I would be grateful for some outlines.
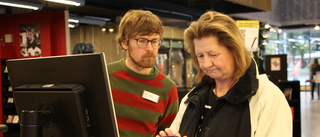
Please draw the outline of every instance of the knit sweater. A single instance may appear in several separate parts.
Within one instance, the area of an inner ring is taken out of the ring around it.
[[[118,127],[119,129],[120,137],[154,137],[159,131],[164,129],[170,126],[176,115],[178,111],[178,95],[176,86],[174,82],[163,74],[159,70],[155,68],[155,72],[153,74],[145,75],[137,73],[128,68],[125,64],[124,59],[111,63],[107,65],[113,98],[115,108]]]

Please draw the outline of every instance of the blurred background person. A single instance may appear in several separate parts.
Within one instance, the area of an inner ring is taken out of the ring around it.
[[[320,67],[318,62],[318,58],[314,58],[312,64],[310,66],[310,76],[311,90],[310,88],[311,93],[311,97],[313,100],[314,96],[314,92],[316,85],[315,80],[316,82],[316,72],[319,71],[320,71]],[[317,91],[317,93],[319,94],[319,85],[317,88],[318,93]],[[319,99],[319,95],[318,95],[318,99]]]

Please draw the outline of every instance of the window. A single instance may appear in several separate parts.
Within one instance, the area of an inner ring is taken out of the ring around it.
[[[320,57],[320,31],[316,31],[312,29],[306,29],[304,30],[298,30],[285,32],[281,33],[273,32],[268,32],[267,39],[265,43],[265,50],[264,55],[275,54],[287,54],[287,62],[288,80],[290,81],[295,80],[299,80],[301,85],[310,84],[304,82],[310,78],[309,73],[310,65],[314,57]]]

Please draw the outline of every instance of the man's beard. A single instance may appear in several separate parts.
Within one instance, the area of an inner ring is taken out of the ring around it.
[[[138,61],[136,59],[131,56],[131,52],[132,52],[134,51],[130,51],[129,53],[128,51],[129,57],[134,63],[135,64],[143,68],[149,68],[154,67],[154,66],[156,62],[156,55],[152,53],[147,53],[142,56],[141,55],[141,59],[142,60]],[[152,59],[148,58],[147,60],[145,57],[152,57]]]

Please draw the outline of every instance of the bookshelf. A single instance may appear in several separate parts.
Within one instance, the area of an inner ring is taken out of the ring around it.
[[[289,97],[288,95],[287,100],[293,113],[293,137],[301,137],[301,116],[300,99],[300,81],[280,81],[279,83],[279,87],[284,93],[285,94],[289,94]],[[290,94],[287,92],[291,92]]]
[[[4,136],[5,137],[19,137],[20,128],[18,115],[17,114],[14,102],[11,85],[10,83],[10,79],[8,75],[6,64],[6,59],[1,59],[1,71],[2,97],[2,105],[3,119],[3,123],[7,125],[9,129],[9,130],[3,134]]]

